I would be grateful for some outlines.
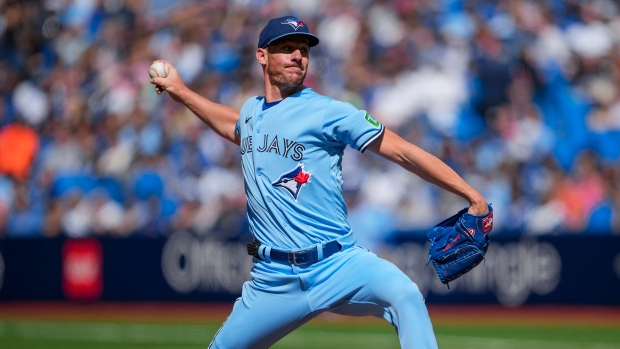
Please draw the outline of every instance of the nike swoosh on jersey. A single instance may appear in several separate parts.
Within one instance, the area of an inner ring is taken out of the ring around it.
[[[247,117],[245,120],[246,125],[251,118],[252,120],[252,116]]]

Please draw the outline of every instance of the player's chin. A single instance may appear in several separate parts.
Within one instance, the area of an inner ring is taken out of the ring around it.
[[[298,86],[302,84],[306,76],[305,72],[302,74],[288,74],[284,76],[281,82],[281,85],[291,88],[297,87]]]

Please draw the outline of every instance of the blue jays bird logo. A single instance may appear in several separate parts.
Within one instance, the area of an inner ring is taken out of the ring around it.
[[[304,165],[300,162],[295,168],[283,174],[275,181],[271,184],[275,187],[282,188],[290,192],[296,203],[301,190],[309,181],[311,174],[304,171]]]
[[[283,24],[287,24],[291,25],[294,29],[296,31],[299,27],[303,27],[304,26],[303,22],[302,22],[296,18],[289,18],[283,22],[280,23]]]

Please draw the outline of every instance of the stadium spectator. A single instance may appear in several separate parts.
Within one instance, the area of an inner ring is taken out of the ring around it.
[[[39,149],[39,136],[32,128],[20,123],[16,122],[0,128],[0,174],[10,175],[18,181],[22,182],[27,180],[30,175],[32,164]]]
[[[620,148],[620,5],[614,0],[578,1],[555,0],[495,2],[483,1],[314,0],[301,2],[263,1],[146,1],[134,0],[70,2],[60,1],[6,0],[0,4],[0,236],[166,235],[181,229],[225,239],[240,239],[247,231],[237,149],[221,140],[176,103],[156,97],[145,72],[156,57],[172,62],[192,89],[219,103],[236,106],[261,89],[252,62],[257,32],[266,19],[293,13],[307,19],[325,41],[312,52],[313,62],[307,81],[308,86],[371,111],[380,121],[442,158],[490,198],[497,209],[495,234],[618,233]],[[421,231],[464,204],[456,200],[447,200],[425,183],[402,177],[380,158],[346,154],[346,191],[352,192],[351,221],[371,245],[380,245],[392,231],[377,232],[363,213],[370,201],[382,202],[381,220],[372,223],[398,231]],[[381,185],[380,198],[367,199],[376,185]]]
[[[28,191],[28,184],[18,184],[15,188],[15,201],[8,213],[5,225],[7,236],[12,237],[36,237],[41,236],[44,228],[45,214],[45,208],[43,203],[33,199]]]

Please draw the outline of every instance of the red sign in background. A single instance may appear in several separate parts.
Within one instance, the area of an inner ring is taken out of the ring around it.
[[[95,239],[81,239],[77,240],[68,240],[64,243],[62,251],[62,284],[65,297],[70,300],[97,300],[101,297],[103,290],[103,254],[101,245],[99,241]]]

